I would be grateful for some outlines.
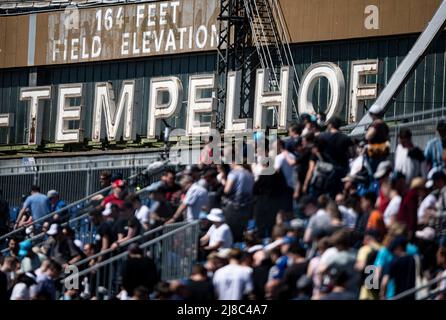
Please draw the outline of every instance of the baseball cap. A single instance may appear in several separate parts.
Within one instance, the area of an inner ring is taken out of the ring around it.
[[[59,225],[55,223],[51,224],[51,225],[49,229],[46,233],[47,233],[47,235],[53,236],[59,233],[60,229]]]
[[[60,195],[59,194],[56,190],[55,190],[50,190],[49,192],[48,190],[47,197],[50,198]]]
[[[115,180],[112,184],[112,188],[120,187],[121,188],[125,186],[125,182],[121,179],[119,179]]]

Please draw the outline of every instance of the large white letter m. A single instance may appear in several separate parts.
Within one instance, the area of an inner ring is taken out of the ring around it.
[[[115,141],[121,121],[122,113],[124,113],[123,140],[128,141],[133,139],[133,123],[134,95],[135,81],[130,80],[128,81],[123,81],[117,107],[115,102],[113,89],[111,83],[105,82],[97,83],[95,89],[95,94],[92,133],[92,140],[95,142],[99,142],[102,137],[101,135],[102,111],[104,111],[106,131],[106,136],[109,141]]]

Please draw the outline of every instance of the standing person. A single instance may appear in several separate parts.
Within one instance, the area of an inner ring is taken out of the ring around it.
[[[298,178],[299,187],[299,191],[296,195],[300,198],[305,181],[309,166],[312,155],[312,151],[314,142],[314,134],[311,134],[301,138],[297,143],[296,169]]]
[[[308,225],[305,231],[304,238],[303,238],[306,243],[311,243],[315,240],[317,240],[318,236],[322,234],[326,234],[331,228],[331,218],[329,214],[325,209],[328,202],[322,203],[311,197],[306,197],[301,200],[302,212],[309,218]]]
[[[217,178],[218,173],[214,168],[209,168],[204,172],[203,178],[206,182],[206,188],[208,192],[208,204],[205,206],[208,208],[221,208],[221,200],[224,190],[224,186],[219,182]]]
[[[242,257],[242,252],[238,249],[232,249],[229,255],[229,264],[217,270],[214,275],[213,280],[213,284],[215,288],[217,298],[220,300],[241,300],[250,295],[253,289],[252,274],[252,268],[240,264]]]
[[[133,243],[128,246],[128,258],[125,263],[122,270],[122,286],[129,296],[133,296],[135,288],[144,287],[151,293],[159,279],[158,272],[152,259],[144,255],[143,250],[139,248],[139,244]]]
[[[414,257],[407,254],[406,249],[408,242],[406,238],[402,236],[397,236],[390,245],[389,249],[395,257],[389,266],[388,273],[384,275],[382,289],[382,298],[389,280],[393,280],[394,282],[396,295],[415,287],[416,283],[416,262]],[[415,300],[415,296],[414,294],[404,298],[404,300]]]
[[[372,214],[375,210],[376,196],[374,193],[369,192],[362,196],[360,202],[361,209],[361,213],[358,218],[355,227],[355,235],[357,243],[362,243],[368,223]],[[381,231],[383,230],[378,230]]]
[[[444,168],[443,151],[446,146],[446,122],[442,120],[437,123],[437,136],[434,138],[428,141],[424,152],[424,156],[426,160],[429,172],[431,174],[436,171],[443,170]]]
[[[233,243],[233,239],[231,231],[229,227],[225,222],[225,218],[222,210],[217,208],[213,208],[208,215],[207,219],[213,223],[213,224],[205,235],[200,240],[201,245],[203,246],[205,251],[213,251],[221,249],[226,249],[231,248]]]
[[[288,132],[288,137],[285,141],[285,148],[290,152],[296,155],[297,146],[299,142],[303,127],[301,124],[294,124],[289,127]]]
[[[7,201],[3,198],[3,190],[0,189],[0,236],[1,236],[8,233],[10,229],[10,220],[9,205]]]
[[[285,142],[279,139],[277,142],[278,154],[274,160],[274,168],[277,173],[283,175],[286,184],[282,191],[281,200],[279,204],[279,209],[289,212],[293,211],[293,195],[296,188],[295,173],[294,167],[296,163],[296,158],[293,153],[289,152],[285,147]]]
[[[206,141],[204,146],[200,153],[199,162],[198,164],[200,168],[201,168],[212,165],[214,162],[214,155],[212,146],[213,140],[213,135],[209,136],[207,141]]]
[[[422,151],[412,143],[412,134],[410,130],[406,128],[402,128],[399,133],[399,143],[395,152],[395,163],[394,167],[396,171],[402,172],[406,177],[406,181],[409,185],[413,178],[422,176],[422,164],[424,160],[424,156]]]
[[[329,190],[333,196],[342,191],[342,184],[341,179],[346,176],[349,170],[349,155],[351,154],[350,149],[353,145],[352,140],[346,135],[339,131],[342,123],[341,119],[337,117],[333,117],[328,122],[326,132],[320,134],[319,139],[324,140],[325,150],[335,167],[335,173],[333,177],[333,190]]]
[[[389,195],[390,201],[383,213],[384,221],[387,228],[389,227],[397,221],[397,216],[401,205],[402,199],[406,192],[405,178],[404,174],[400,173],[401,172],[397,172],[392,175],[391,180],[391,189]]]
[[[277,213],[279,210],[279,204],[281,191],[284,187],[285,183],[283,175],[276,172],[273,174],[266,174],[268,169],[267,164],[263,163],[259,178],[255,182],[253,188],[253,193],[255,198],[253,210],[253,213],[256,224],[258,237],[261,239],[271,236],[273,227],[275,223]]]
[[[215,294],[214,287],[211,280],[207,277],[207,270],[201,264],[197,264],[192,267],[192,272],[190,277],[186,283],[186,300],[189,301],[210,302],[215,300]]]
[[[377,203],[377,207],[379,211],[383,213],[386,209],[390,202],[390,196],[391,186],[390,175],[392,171],[392,163],[389,161],[384,161],[379,164],[377,169],[373,177],[378,181],[379,185],[379,189]]]
[[[47,197],[44,194],[40,193],[40,187],[35,185],[31,186],[31,196],[27,197],[24,203],[22,208],[19,213],[16,221],[16,228],[18,223],[21,219],[23,215],[25,215],[27,210],[31,210],[32,219],[34,222],[50,213],[49,212],[47,201]],[[43,222],[35,223],[35,230],[34,230],[36,234],[39,232]]]
[[[325,151],[325,144],[324,140],[317,139],[312,147],[312,154],[310,158],[309,164],[304,183],[302,189],[303,194],[307,194],[312,196],[317,197],[328,192],[332,185],[333,180],[332,179],[335,173],[333,162],[329,156]]]
[[[254,178],[251,172],[241,165],[233,162],[225,184],[224,193],[226,196],[223,200],[223,208],[227,223],[230,227],[234,238],[234,242],[239,242],[243,240],[243,231],[251,216],[253,195]]]
[[[397,215],[397,221],[406,225],[409,235],[409,239],[413,238],[417,229],[418,223],[418,209],[420,202],[420,197],[425,187],[425,179],[417,177],[413,179],[410,186],[410,189],[404,197]]]
[[[367,158],[373,173],[375,172],[380,162],[386,160],[390,153],[390,145],[389,128],[385,122],[382,118],[383,114],[377,114],[369,112],[372,119],[372,123],[367,130],[365,137],[367,144],[366,150]]]
[[[379,292],[371,288],[367,288],[366,283],[367,274],[365,269],[369,266],[373,264],[376,259],[378,252],[381,248],[380,239],[381,239],[381,235],[375,231],[367,229],[364,237],[363,244],[359,249],[357,254],[355,268],[361,275],[361,286],[359,298],[361,300],[377,300],[379,297]]]
[[[173,223],[177,221],[182,217],[184,217],[186,221],[190,222],[198,219],[201,211],[203,207],[207,204],[208,200],[208,193],[206,189],[197,182],[195,182],[191,176],[185,176],[181,179],[180,184],[185,194],[183,201],[174,214],[166,223],[169,224]]]

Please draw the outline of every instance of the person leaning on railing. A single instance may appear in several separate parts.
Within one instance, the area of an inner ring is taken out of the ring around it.
[[[22,222],[22,217],[27,214],[25,213],[29,210],[32,216],[32,221],[35,221],[45,216],[49,213],[49,210],[47,201],[47,197],[40,192],[40,187],[35,185],[31,186],[31,194],[25,201],[22,208],[19,213],[16,222],[15,228],[19,228],[19,223]],[[35,223],[34,228],[34,232],[37,233],[39,232],[42,225],[42,221],[38,223]]]

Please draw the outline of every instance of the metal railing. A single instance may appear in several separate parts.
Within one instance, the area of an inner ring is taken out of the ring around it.
[[[185,225],[187,222],[179,222],[174,224],[164,225],[160,226],[151,230],[149,230],[122,243],[120,245],[121,250],[133,243],[140,243],[152,240],[164,234],[174,230]],[[80,268],[84,265],[89,265],[90,261],[99,259],[100,261],[104,261],[108,258],[110,254],[111,254],[117,251],[110,248],[99,252],[91,256],[89,256],[77,262],[73,265]],[[87,243],[92,243],[91,241]]]
[[[161,280],[166,281],[184,278],[189,276],[193,265],[196,261],[198,252],[199,221],[195,221],[178,227],[178,224],[163,227],[173,228],[157,238],[147,241],[139,246],[143,251],[143,256],[151,258],[155,264]],[[122,273],[129,257],[129,253],[125,251],[104,261],[99,262],[78,273],[70,275],[62,280],[63,287],[62,292],[68,287],[64,284],[71,283],[76,279],[84,285],[84,290],[88,285],[88,294],[93,297],[97,297],[100,293],[106,296],[104,298],[115,296],[121,291],[122,279]]]
[[[141,155],[124,155],[108,156],[95,159],[83,160],[67,159],[64,161],[51,161],[51,159],[36,159],[37,163],[28,165],[17,164],[11,165],[5,165],[3,161],[0,161],[0,188],[3,192],[4,199],[8,201],[11,207],[20,207],[22,195],[28,191],[32,184],[36,184],[46,191],[53,189],[57,190],[61,196],[65,201],[70,203],[89,195],[100,185],[99,178],[101,171],[106,170],[113,174],[120,174],[124,177],[128,177],[145,168],[152,162],[156,161],[159,157],[159,153],[150,153]],[[69,184],[65,183],[70,180]]]
[[[32,224],[18,228],[0,237],[0,244],[6,239],[16,235],[24,232],[27,227],[39,225],[46,221],[50,220],[54,215],[59,214],[72,208],[79,207],[86,207],[86,204],[93,198],[98,195],[102,194],[111,190],[111,186],[108,187],[89,195],[66,206],[61,209],[57,210],[46,215],[40,218],[35,220]],[[148,168],[130,176],[126,180],[130,182],[140,176],[146,176],[147,183],[146,181],[145,186],[157,180],[160,176],[168,162],[169,161],[163,161],[158,164],[154,163]],[[88,222],[86,227],[90,230],[88,233],[91,238],[93,228],[90,222]],[[67,181],[64,181],[65,184],[70,185]],[[37,235],[42,237],[45,235],[41,234]],[[135,184],[129,183],[130,187]]]
[[[424,300],[431,299],[440,293],[441,293],[441,291],[438,286],[442,281],[446,281],[446,277],[439,277],[427,282],[426,284],[407,290],[395,296],[388,300],[401,300],[408,297],[416,294],[420,292],[421,291],[426,290],[427,292],[424,296],[418,297],[417,301],[418,300]],[[432,286],[436,286],[437,288],[431,290]]]

